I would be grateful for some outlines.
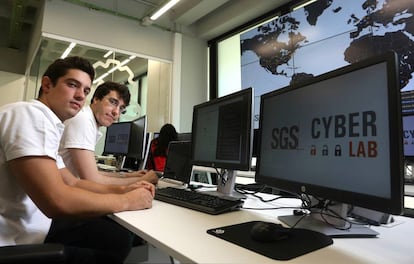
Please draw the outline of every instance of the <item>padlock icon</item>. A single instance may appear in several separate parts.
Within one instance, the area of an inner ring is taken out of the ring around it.
[[[328,156],[328,146],[327,145],[323,145],[322,151],[322,155],[324,156]]]
[[[342,155],[341,151],[341,147],[338,143],[335,147],[335,156],[341,156]]]
[[[316,146],[314,145],[311,146],[310,154],[311,156],[315,156],[316,154]]]

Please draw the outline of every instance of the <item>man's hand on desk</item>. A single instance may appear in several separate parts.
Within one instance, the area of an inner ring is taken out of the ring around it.
[[[140,171],[136,171],[125,173],[123,174],[127,177],[135,177],[139,178],[139,181],[145,181],[149,182],[153,184],[157,184],[159,178],[156,173],[152,170],[138,170]]]
[[[152,207],[152,202],[154,198],[155,192],[155,188],[153,184],[145,181],[140,181],[126,186],[126,191],[125,195],[127,199],[127,201],[125,210],[138,210],[150,208]]]

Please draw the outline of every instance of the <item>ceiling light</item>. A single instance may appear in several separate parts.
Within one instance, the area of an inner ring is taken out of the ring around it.
[[[60,58],[63,59],[67,57],[71,51],[76,45],[76,43],[72,42],[69,46],[61,56]]]
[[[147,16],[143,18],[141,22],[141,25],[146,26],[148,26],[152,24],[153,22],[153,20],[152,20]]]
[[[102,57],[106,58],[112,54],[114,52],[110,50]]]
[[[298,6],[293,7],[293,11],[297,10],[298,9],[302,8],[312,3],[318,1],[316,0],[308,0],[310,1],[306,1],[301,4],[297,5]]]
[[[180,1],[178,0],[170,0],[168,3],[163,6],[150,17],[150,19],[154,21],[171,8],[178,2]]]

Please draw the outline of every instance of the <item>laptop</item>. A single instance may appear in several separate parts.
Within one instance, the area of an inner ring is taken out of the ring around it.
[[[167,158],[164,170],[157,184],[157,188],[173,187],[180,188],[186,188],[190,182],[192,170],[191,157],[191,141],[173,141],[169,143],[168,152]]]

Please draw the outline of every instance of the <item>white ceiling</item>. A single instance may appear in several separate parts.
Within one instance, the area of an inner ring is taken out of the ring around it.
[[[207,41],[216,37],[287,3],[290,0],[180,0],[177,5],[151,25],[149,27],[161,27],[173,31],[177,31],[203,39]],[[44,0],[0,0],[0,31],[3,35],[0,39],[0,57],[9,58],[13,61],[13,56],[25,54],[27,56],[28,48],[35,22],[38,18],[40,10]],[[77,5],[103,12],[116,16],[120,16],[142,22],[167,1],[165,0],[61,0]],[[42,45],[43,52],[42,57],[47,58],[56,58],[56,53],[62,54],[62,49],[66,48],[68,44],[48,39]],[[77,46],[74,51],[79,55],[86,57],[94,62],[99,55],[100,59],[105,51],[88,47]],[[19,67],[12,67],[11,63],[0,63],[0,71],[12,72],[22,74],[27,66],[23,64]],[[136,59],[137,63],[145,63],[145,60]]]

